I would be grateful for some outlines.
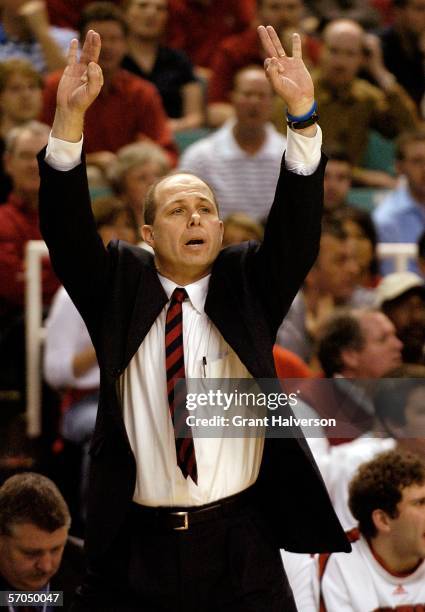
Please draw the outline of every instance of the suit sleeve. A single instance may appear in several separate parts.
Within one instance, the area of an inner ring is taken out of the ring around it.
[[[110,279],[111,261],[112,257],[104,247],[101,239],[97,233],[94,219],[92,214],[85,166],[83,162],[70,171],[57,171],[44,161],[45,149],[38,156],[41,177],[39,202],[40,228],[49,250],[53,268],[85,321],[93,341],[95,342],[96,328],[103,302],[103,298]]]
[[[269,322],[271,334],[274,339],[277,331],[293,300],[315,260],[319,251],[323,202],[323,181],[326,159],[323,154],[319,166],[313,174],[305,176],[287,170],[283,161],[276,189],[274,201],[267,221],[263,243],[253,257],[253,281]]]

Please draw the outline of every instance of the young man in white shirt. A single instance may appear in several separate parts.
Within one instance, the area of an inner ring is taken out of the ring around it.
[[[383,610],[425,610],[425,465],[416,455],[394,451],[387,451],[361,466],[351,483],[349,502],[351,511],[358,522],[358,528],[348,532],[353,549],[350,555],[341,554],[321,555],[320,561],[322,610],[328,612],[367,612]]]

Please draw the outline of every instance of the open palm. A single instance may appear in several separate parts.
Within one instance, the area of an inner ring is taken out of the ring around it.
[[[68,62],[60,81],[57,93],[57,104],[59,109],[67,111],[76,111],[84,113],[96,98],[100,91],[103,84],[103,78],[101,69],[97,62],[99,57],[101,45],[100,35],[90,29],[86,36],[79,60],[78,57],[78,41],[74,38],[71,43],[68,54]]]
[[[293,34],[292,41],[292,57],[287,56],[279,39],[273,27],[269,26],[259,26],[258,31],[263,46],[268,56],[265,62],[266,73],[275,91],[285,102],[290,112],[296,115],[305,112],[311,105],[314,98],[314,86],[310,75],[302,59],[301,40],[299,34]]]

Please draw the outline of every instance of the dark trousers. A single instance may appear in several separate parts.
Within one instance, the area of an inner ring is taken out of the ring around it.
[[[140,517],[136,511],[132,511],[113,547],[103,563],[91,568],[72,611],[77,612],[100,610],[104,612],[239,612],[296,612],[296,606],[283,567],[280,553],[260,516],[255,509],[248,507],[234,515],[223,517],[195,525],[186,531],[176,531]]]

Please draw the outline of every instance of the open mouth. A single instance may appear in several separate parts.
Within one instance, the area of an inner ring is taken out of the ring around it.
[[[204,244],[204,240],[202,239],[191,239],[184,244],[187,246],[191,246],[200,245]]]

